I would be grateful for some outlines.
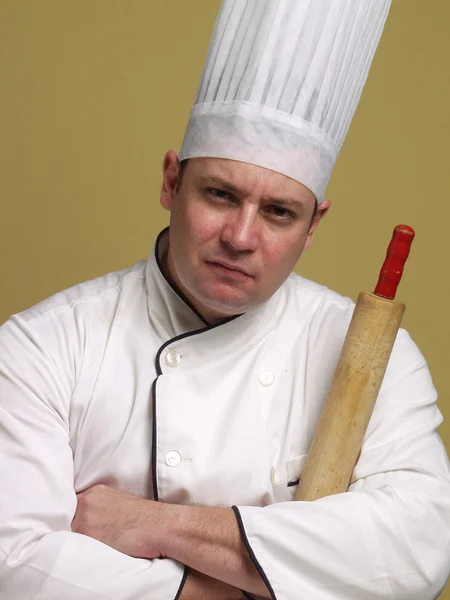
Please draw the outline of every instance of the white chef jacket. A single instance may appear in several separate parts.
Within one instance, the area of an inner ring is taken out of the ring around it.
[[[274,600],[425,599],[436,598],[449,573],[450,491],[448,460],[436,430],[442,419],[435,403],[435,391],[424,359],[404,329],[399,334],[349,492],[312,502],[290,502],[335,368],[354,305],[349,299],[293,274],[265,304],[241,316],[209,327],[162,275],[159,258],[168,244],[167,230],[160,235],[150,258],[132,267],[71,288],[10,319],[0,330],[0,600],[174,600],[181,594],[186,568],[172,559],[148,560],[132,558],[88,537],[70,531],[76,507],[76,493],[98,483],[172,503],[234,506],[242,537]]]

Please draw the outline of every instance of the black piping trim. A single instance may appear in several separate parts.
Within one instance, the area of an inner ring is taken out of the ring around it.
[[[237,507],[235,506],[231,506],[234,512],[237,520],[241,536],[250,558],[255,566],[258,572],[266,586],[271,595],[272,600],[277,600],[276,596],[272,587],[268,579],[256,557],[251,547],[246,534],[242,518]]]
[[[157,434],[157,424],[156,391],[158,377],[162,375],[162,370],[160,364],[160,358],[162,353],[167,346],[177,341],[215,328],[238,317],[237,316],[233,316],[226,320],[216,324],[208,325],[207,327],[181,334],[170,339],[161,346],[158,351],[156,356],[155,363],[157,377],[154,381],[152,387],[152,407],[153,411],[152,420],[152,453],[151,457],[152,471],[153,494],[155,502],[159,500],[159,493],[157,481],[157,469],[156,458],[157,454],[156,450]]]
[[[182,579],[176,595],[174,599],[175,600],[179,600],[180,597],[187,579],[188,573],[188,568],[189,567],[185,566],[183,577]]]
[[[162,375],[162,370],[160,366],[160,360],[161,354],[167,346],[175,342],[185,338],[209,331],[218,327],[235,319],[241,315],[234,315],[215,324],[210,324],[203,328],[187,332],[176,336],[170,339],[163,344],[159,349],[156,356],[156,369],[158,376]]]
[[[165,273],[162,267],[159,256],[159,245],[161,238],[169,229],[167,226],[165,229],[161,231],[157,238],[155,246],[155,256],[157,265],[161,273],[168,284],[172,289],[180,298],[196,315],[206,326],[208,323],[202,316],[199,312],[191,303],[172,283],[168,278]]]
[[[156,416],[156,391],[157,377],[152,384],[152,408],[153,412],[152,419],[152,457],[151,455],[152,473],[153,494],[155,502],[159,500],[159,495],[157,479],[157,469],[156,460],[157,452],[156,454],[157,430],[156,425],[157,421]]]
[[[289,487],[294,486],[297,486],[299,484],[300,480],[301,479],[297,479],[297,480],[290,482],[286,485]]]
[[[210,324],[203,328],[184,333],[174,337],[165,342],[159,349],[156,356],[155,363],[157,377],[154,381],[152,387],[153,412],[152,429],[152,454],[151,458],[152,470],[152,476],[154,500],[159,501],[159,494],[157,482],[156,448],[157,436],[157,427],[156,390],[158,377],[162,375],[162,370],[160,364],[160,358],[162,353],[167,346],[182,339],[202,333],[218,327],[237,318],[240,315],[235,315],[215,324]]]

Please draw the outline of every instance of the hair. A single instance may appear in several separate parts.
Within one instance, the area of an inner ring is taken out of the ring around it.
[[[181,185],[184,173],[188,164],[189,160],[190,159],[185,159],[181,161],[180,161],[179,165],[178,178],[178,182],[177,187],[178,189]]]
[[[178,175],[178,179],[177,190],[181,186],[182,180],[189,161],[189,159],[185,159],[181,161],[180,160]],[[311,219],[311,226],[314,219],[317,213],[318,207],[318,203],[316,198],[315,201],[315,205],[313,211],[313,213]]]

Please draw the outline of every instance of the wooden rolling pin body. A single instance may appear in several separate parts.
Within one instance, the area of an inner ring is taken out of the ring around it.
[[[380,298],[369,292],[363,291],[359,296],[335,373],[331,388],[320,418],[313,443],[295,495],[295,500],[314,500],[324,496],[343,492],[348,489],[353,470],[357,460],[363,440],[405,308],[404,304]]]
[[[374,294],[364,291],[360,293],[335,372],[330,391],[321,414],[315,434],[295,496],[295,500],[315,500],[322,497],[347,491],[351,480],[352,474],[360,453],[365,433],[370,420],[405,308],[404,304],[393,300],[415,232],[408,226],[400,225],[395,228]]]

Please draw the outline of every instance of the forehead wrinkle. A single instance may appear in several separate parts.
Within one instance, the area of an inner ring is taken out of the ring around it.
[[[200,175],[199,178],[203,183],[218,185],[222,187],[228,191],[238,194],[244,194],[245,190],[240,189],[236,186],[225,179],[221,177],[214,175]]]
[[[296,207],[303,210],[305,207],[304,203],[301,200],[289,197],[283,197],[263,196],[262,199],[265,202],[269,203],[273,203],[280,206],[285,207],[285,206]]]

